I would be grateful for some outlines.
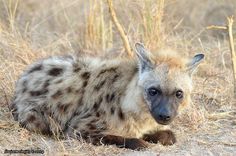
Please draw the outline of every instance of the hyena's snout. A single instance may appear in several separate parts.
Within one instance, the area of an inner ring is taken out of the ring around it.
[[[161,124],[166,125],[172,122],[174,118],[175,118],[177,114],[177,110],[176,109],[173,105],[173,103],[169,103],[171,102],[167,99],[162,99],[156,106],[151,109],[151,113],[154,118],[155,119],[157,123]]]
[[[160,124],[166,125],[170,123],[173,119],[174,118],[170,111],[168,109],[164,108],[159,109],[157,106],[156,108],[151,111],[152,115],[156,121]]]

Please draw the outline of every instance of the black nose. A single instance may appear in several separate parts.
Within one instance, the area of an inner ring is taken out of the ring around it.
[[[166,121],[166,122],[170,120],[172,118],[168,115],[164,115],[160,114],[159,117],[160,120],[165,121]]]

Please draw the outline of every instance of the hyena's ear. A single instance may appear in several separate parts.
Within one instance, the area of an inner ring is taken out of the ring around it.
[[[142,73],[146,71],[149,71],[153,69],[153,65],[149,57],[149,51],[145,49],[144,45],[141,43],[136,43],[135,45],[137,57],[138,57],[139,65],[139,69],[140,73]]]
[[[204,58],[204,54],[198,54],[196,55],[188,62],[186,66],[187,67],[187,71],[191,76],[195,70],[202,61]]]

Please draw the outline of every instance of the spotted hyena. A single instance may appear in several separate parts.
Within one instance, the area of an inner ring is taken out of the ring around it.
[[[203,53],[196,55],[189,61],[177,56],[159,55],[150,54],[141,43],[136,43],[135,47],[136,49],[137,59],[119,59],[103,60],[96,58],[80,58],[76,59],[72,57],[53,57],[39,61],[31,65],[23,74],[17,82],[14,100],[10,106],[15,120],[19,121],[20,125],[30,130],[44,134],[62,134],[65,136],[84,140],[96,145],[104,144],[133,149],[139,149],[147,147],[147,142],[160,143],[164,145],[170,145],[176,142],[174,134],[169,130],[163,130],[162,127],[172,122],[180,110],[186,106],[190,101],[190,95],[192,88],[191,76],[193,72],[204,57]]]

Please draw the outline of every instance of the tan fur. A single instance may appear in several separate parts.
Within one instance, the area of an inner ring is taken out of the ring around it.
[[[160,129],[162,126],[156,123],[150,113],[148,104],[144,100],[140,86],[142,82],[139,78],[137,61],[134,59],[120,60],[122,59],[102,60],[95,58],[82,58],[76,59],[72,57],[52,57],[35,63],[26,70],[17,82],[14,101],[12,102],[11,109],[16,120],[20,122],[23,126],[32,131],[38,131],[47,134],[60,132],[73,137],[83,137],[85,140],[89,136],[93,137],[99,135],[117,135],[125,137],[133,137],[140,138],[146,133]],[[189,78],[182,73],[186,62],[176,56],[159,56],[152,56],[152,60],[157,64],[156,73],[162,83],[161,84],[166,91],[174,89],[172,87],[180,85],[186,92],[186,98],[183,103],[183,107],[189,103],[191,90],[191,82]]]
[[[151,60],[152,60],[154,64],[161,64],[162,62],[166,62],[164,63],[168,64],[169,68],[175,68],[184,69],[186,64],[188,60],[187,59],[182,57],[179,55],[174,51],[170,49],[162,49],[158,51],[150,54]]]

